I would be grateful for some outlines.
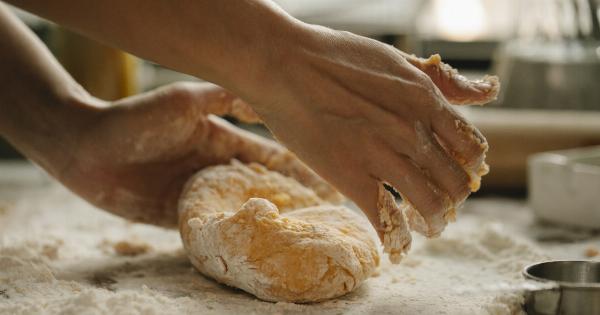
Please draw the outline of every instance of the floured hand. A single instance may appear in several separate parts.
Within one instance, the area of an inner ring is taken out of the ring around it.
[[[295,178],[313,189],[325,200],[339,200],[341,196],[279,144],[237,128],[215,115],[232,115],[243,121],[253,122],[258,120],[256,114],[241,100],[217,86],[201,83],[178,83],[146,93],[121,100],[113,104],[98,103],[92,113],[86,113],[87,122],[85,129],[69,134],[77,137],[69,161],[63,169],[57,172],[58,179],[69,188],[97,206],[131,220],[173,227],[177,224],[176,204],[184,182],[195,172],[207,166],[227,163],[233,158],[246,162],[256,162]]]
[[[262,94],[245,95],[248,100],[277,138],[315,171],[358,205],[367,215],[382,239],[391,227],[383,224],[380,208],[380,187],[384,183],[398,191],[404,201],[401,212],[406,212],[411,228],[429,237],[440,235],[449,220],[453,220],[455,208],[463,202],[470,192],[478,189],[480,177],[488,171],[484,162],[487,142],[480,132],[452,108],[451,102],[481,104],[495,99],[499,88],[497,80],[491,76],[479,81],[469,81],[441,62],[439,56],[423,59],[408,55],[386,44],[353,34],[311,25],[303,25],[300,31],[289,36],[296,41],[293,47],[274,50],[278,57],[269,76],[260,81]]]

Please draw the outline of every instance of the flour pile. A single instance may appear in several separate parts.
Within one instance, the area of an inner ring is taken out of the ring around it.
[[[24,185],[0,183],[0,314],[82,314],[163,314],[167,313],[236,314],[305,314],[309,313],[330,314],[517,314],[521,313],[522,293],[527,284],[522,280],[519,271],[525,265],[545,258],[533,245],[515,238],[500,225],[470,214],[460,214],[457,223],[448,227],[442,238],[431,240],[416,238],[411,253],[398,265],[392,265],[384,258],[376,277],[370,279],[356,291],[337,299],[322,303],[306,305],[262,302],[239,290],[232,289],[205,278],[195,271],[185,255],[177,232],[131,223],[97,210],[81,201],[54,183],[41,179],[41,183]],[[130,251],[130,243],[144,249]]]

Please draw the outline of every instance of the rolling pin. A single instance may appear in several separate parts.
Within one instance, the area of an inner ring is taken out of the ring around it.
[[[529,155],[545,151],[566,149],[600,144],[600,111],[531,110],[519,109],[467,108],[463,113],[486,137],[490,146],[486,161],[490,166],[490,173],[483,178],[482,188],[498,190],[517,190],[526,188],[526,175],[527,159]]]

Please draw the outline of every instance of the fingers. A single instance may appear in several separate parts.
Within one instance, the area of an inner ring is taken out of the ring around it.
[[[354,172],[349,174],[349,180],[354,184],[346,188],[346,192],[361,209],[367,217],[376,231],[384,247],[384,252],[388,254],[391,262],[395,264],[399,263],[403,256],[407,253],[410,248],[412,239],[402,208],[397,204],[393,195],[385,188],[384,183],[375,177],[364,172]]]
[[[413,158],[414,161],[418,161],[423,170],[425,176],[450,198],[451,203],[460,203],[469,195],[469,181],[470,177],[460,164],[447,152],[442,147],[435,138],[432,131],[418,121],[415,125],[415,132],[418,149]]]
[[[383,231],[383,240],[384,252],[389,254],[390,261],[395,264],[399,263],[403,256],[407,253],[411,246],[412,238],[403,211],[396,203],[394,196],[385,188],[384,183],[379,182],[378,187],[378,206],[381,227]]]
[[[407,157],[393,154],[386,159],[391,163],[386,165],[395,165],[383,170],[384,164],[378,173],[383,175],[382,179],[389,183],[402,196],[403,202],[406,207],[414,207],[423,219],[423,224],[415,225],[410,224],[412,229],[426,236],[431,237],[439,235],[445,227],[447,222],[446,213],[452,203],[446,192],[442,189],[425,174],[412,160]]]
[[[469,193],[470,177],[460,164],[440,145],[432,130],[423,123],[416,121],[414,129],[414,134],[410,137],[416,140],[412,145],[413,150],[402,150],[406,143],[399,146],[397,141],[385,143],[386,147],[393,148],[379,155],[378,164],[372,167],[377,177],[389,183],[402,195],[405,208],[410,212],[409,220],[412,229],[426,236],[431,237],[439,235],[445,227],[448,221],[453,218],[455,205],[462,203]]]
[[[400,206],[398,206],[393,195],[384,187],[384,183],[365,173],[360,174],[356,173],[353,182],[357,185],[352,185],[346,193],[354,198],[353,199],[367,217],[376,231],[384,247],[384,252],[388,254],[391,262],[395,264],[399,263],[403,256],[407,253],[411,246],[412,239],[406,219]]]
[[[262,121],[254,111],[246,102],[221,87],[209,83],[189,82],[179,82],[167,87],[168,91],[192,105],[200,105],[202,110],[205,115],[212,114],[219,116],[229,115],[243,122],[250,123],[256,123]]]
[[[235,127],[222,119],[215,116],[209,116],[209,121],[211,125],[210,139],[211,149],[217,152],[222,151],[221,157],[226,155],[230,158],[235,158],[247,163],[253,162],[261,164],[270,169],[294,178],[304,185],[311,188],[321,198],[329,202],[337,204],[342,202],[345,198],[327,182],[320,177],[303,163],[292,153],[277,143],[273,141]]]
[[[441,57],[437,54],[431,56],[427,59],[421,58],[401,52],[402,55],[413,65],[428,75],[445,97],[451,104],[462,105],[472,104],[473,105],[481,105],[487,103],[496,99],[500,86],[499,79],[495,76],[486,76],[479,80],[470,80],[459,74],[457,70],[446,64],[441,61]]]
[[[413,228],[428,236],[434,236],[441,232],[447,223],[445,216],[452,205],[461,204],[470,192],[470,177],[461,164],[449,153],[444,149],[435,136],[433,130],[426,124],[418,120],[414,124],[410,134],[386,129],[388,135],[382,144],[384,148],[389,148],[387,153],[379,147],[378,151],[384,151],[378,157],[378,163],[382,168],[373,167],[375,173],[379,178],[388,182],[400,192],[404,199],[414,206],[423,218],[423,224],[415,225]],[[404,142],[399,139],[411,139],[414,141]]]
[[[371,224],[375,229],[381,241],[383,241],[385,229],[383,225],[382,225],[380,212],[378,208],[379,202],[379,182],[376,177],[370,175],[362,169],[354,172],[349,172],[345,175],[348,182],[353,184],[344,187],[344,194],[350,198],[362,211],[367,217]]]
[[[435,135],[445,150],[453,159],[459,163],[469,176],[469,185],[472,191],[478,191],[480,184],[480,178],[488,172],[488,168],[484,161],[488,146],[487,142],[483,135],[472,125],[466,121],[463,117],[449,106],[443,106],[441,111],[436,112],[436,116],[431,118],[432,126]]]
[[[256,112],[246,102],[239,98],[235,98],[231,103],[231,108],[229,114],[241,121],[247,123],[261,123],[262,121]]]

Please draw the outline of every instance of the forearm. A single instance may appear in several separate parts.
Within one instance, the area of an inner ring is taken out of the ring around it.
[[[261,76],[271,59],[270,55],[279,48],[274,44],[289,33],[289,29],[295,27],[296,21],[267,0],[226,1],[212,0],[158,0],[154,1],[136,0],[79,1],[65,0],[46,1],[30,0],[9,0],[8,2],[92,37],[179,71],[203,78],[230,89],[239,94],[247,94],[242,90],[251,86]]]
[[[84,107],[76,105],[90,99],[87,94],[65,71],[52,56],[46,48],[25,25],[16,18],[4,5],[0,2],[0,70],[0,136],[4,137],[25,155],[52,173],[57,173],[69,153],[74,137],[69,138],[65,137],[76,125],[85,123],[83,117]]]

